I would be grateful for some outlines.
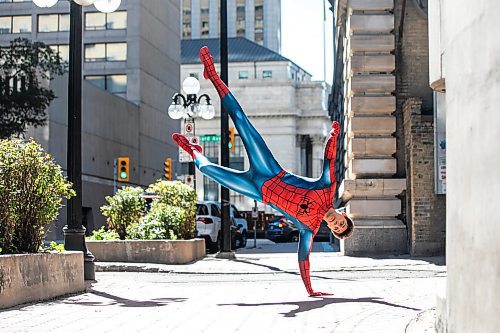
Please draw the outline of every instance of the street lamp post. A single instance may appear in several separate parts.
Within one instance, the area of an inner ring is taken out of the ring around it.
[[[198,142],[192,142],[192,138],[194,138],[195,132],[194,119],[198,116],[207,120],[214,118],[215,114],[214,106],[210,102],[210,98],[207,94],[197,95],[200,90],[200,83],[195,77],[188,77],[183,81],[182,88],[186,96],[179,93],[175,94],[172,99],[172,103],[168,109],[168,115],[173,119],[177,120],[183,118],[186,129],[188,123],[192,123],[192,131],[189,133],[185,133],[192,143],[199,144]],[[189,162],[189,174],[194,176],[195,170],[194,162]],[[200,103],[205,99],[205,104]]]
[[[221,0],[220,7],[221,18],[220,23],[220,52],[221,74],[221,80],[228,86],[228,45],[227,22],[227,0]],[[230,200],[229,189],[221,185],[222,225],[223,244],[221,252],[227,253],[231,252],[230,217]],[[224,167],[229,167],[229,131],[228,127],[229,125],[228,114],[221,100],[221,165]]]
[[[110,12],[115,11],[119,6],[122,0],[72,0],[70,4],[69,73],[68,84],[68,138],[67,167],[68,180],[73,183],[73,188],[76,192],[76,196],[67,202],[67,225],[63,228],[64,234],[64,246],[66,250],[81,251],[84,253],[84,276],[85,280],[95,280],[94,257],[91,252],[87,249],[85,242],[85,228],[82,224],[82,179],[81,166],[82,162],[81,135],[82,94],[81,90],[82,80],[82,6],[86,6],[94,4],[97,9],[102,12]],[[58,0],[32,0],[36,5],[44,8],[51,7],[56,4]]]

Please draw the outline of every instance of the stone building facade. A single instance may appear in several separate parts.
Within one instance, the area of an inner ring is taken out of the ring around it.
[[[434,195],[434,172],[432,165],[428,167],[425,185],[412,186],[422,181],[418,169],[408,163],[408,155],[418,151],[432,156],[434,152],[433,138],[421,136],[410,127],[405,133],[404,114],[404,105],[410,97],[419,97],[421,110],[410,112],[408,124],[414,124],[422,119],[410,119],[433,114],[433,96],[428,84],[428,52],[426,8],[419,1],[377,0],[343,0],[333,3],[335,26],[335,63],[334,82],[329,104],[330,116],[343,124],[343,134],[340,139],[343,149],[339,157],[343,162],[337,171],[338,177],[341,181],[337,204],[346,206],[357,227],[356,234],[341,244],[345,254],[378,253],[396,253],[431,254],[442,253],[444,238],[444,197]],[[417,233],[427,224],[419,219],[437,215],[429,224],[438,224],[439,240],[431,247],[423,246],[428,242],[436,242],[436,237],[431,233]],[[441,210],[441,214],[428,214],[428,206]],[[431,202],[422,206],[416,198]],[[409,225],[414,221],[420,225]]]

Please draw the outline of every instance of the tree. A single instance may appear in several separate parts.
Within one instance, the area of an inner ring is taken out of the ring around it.
[[[48,88],[48,82],[53,79],[55,75],[61,75],[67,70],[67,63],[63,61],[57,52],[42,42],[33,42],[24,38],[18,38],[10,42],[10,46],[0,48],[0,138],[8,138],[12,136],[20,136],[25,130],[27,126],[31,125],[36,127],[45,125],[47,120],[46,111],[52,100],[56,97],[53,91]]]

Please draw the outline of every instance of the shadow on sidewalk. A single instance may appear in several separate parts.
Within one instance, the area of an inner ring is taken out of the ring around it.
[[[283,270],[274,266],[267,265],[254,262],[247,260],[237,259],[233,259],[232,261],[246,264],[253,265],[266,268],[272,271],[277,272],[284,273],[297,276],[301,276],[300,275],[299,273],[295,271],[291,271]],[[328,280],[334,280],[331,278],[322,276],[312,275],[311,274],[311,278],[323,279]],[[354,281],[353,279],[337,278],[334,279],[337,280],[350,281]]]
[[[247,306],[255,306],[278,305],[294,305],[298,308],[285,313],[280,313],[285,317],[295,317],[299,313],[306,312],[312,310],[319,309],[331,304],[342,303],[372,303],[416,311],[421,311],[421,309],[414,308],[387,302],[377,297],[352,298],[339,298],[317,297],[313,297],[311,301],[282,302],[270,303],[244,303],[222,304],[218,304],[218,306],[229,306],[233,305],[246,307]]]
[[[128,299],[107,293],[107,292],[95,290],[93,287],[92,283],[87,285],[87,293],[93,294],[105,298],[109,300],[100,302],[96,301],[74,300],[64,300],[63,303],[68,304],[90,306],[103,306],[118,305],[122,307],[155,307],[164,306],[173,303],[183,302],[187,300],[187,298],[153,298],[155,299],[141,301]]]

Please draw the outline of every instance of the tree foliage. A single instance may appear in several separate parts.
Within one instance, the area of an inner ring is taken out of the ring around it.
[[[42,42],[33,42],[24,38],[18,38],[11,41],[9,46],[0,48],[0,138],[6,138],[21,135],[25,130],[26,126],[40,126],[45,125],[47,118],[46,110],[55,96],[54,92],[48,88],[48,82],[53,79],[55,75],[62,75],[68,66],[61,58],[57,52]]]

